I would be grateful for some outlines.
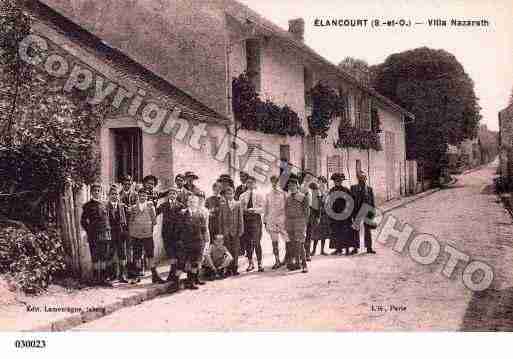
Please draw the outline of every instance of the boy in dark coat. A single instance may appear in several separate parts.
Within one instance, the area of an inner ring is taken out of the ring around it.
[[[186,289],[199,289],[195,285],[199,270],[199,265],[203,256],[202,249],[207,241],[207,228],[206,219],[198,207],[199,200],[197,196],[190,194],[187,200],[187,207],[179,212],[177,227],[177,239],[183,243],[185,258],[185,269],[187,272]]]
[[[179,286],[179,279],[180,275],[179,268],[179,261],[181,264],[184,260],[183,246],[178,239],[177,234],[177,228],[179,212],[186,207],[177,199],[178,195],[178,189],[172,186],[169,191],[167,200],[158,206],[156,210],[156,214],[158,217],[162,213],[162,237],[166,253],[170,260],[170,267],[167,281],[173,283],[171,290],[178,290]]]
[[[239,275],[238,268],[238,262],[240,251],[240,238],[244,232],[244,224],[243,211],[240,202],[234,200],[234,190],[231,186],[221,192],[225,199],[222,203],[219,210],[220,224],[220,232],[223,236],[223,240],[225,245],[228,249],[233,259],[229,274],[234,275]]]

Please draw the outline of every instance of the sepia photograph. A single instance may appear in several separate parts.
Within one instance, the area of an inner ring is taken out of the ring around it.
[[[0,0],[0,332],[11,333],[10,346],[18,351],[48,346],[38,333],[68,332],[75,336],[97,333],[126,333],[275,332],[279,333],[432,332],[509,332],[513,331],[513,5],[510,0],[317,0]]]

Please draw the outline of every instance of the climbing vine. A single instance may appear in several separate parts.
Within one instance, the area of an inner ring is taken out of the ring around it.
[[[232,94],[233,92],[232,104],[235,120],[238,121],[243,129],[284,136],[304,136],[305,132],[301,125],[301,120],[296,112],[286,105],[282,107],[268,100],[262,101],[253,86],[246,73],[242,73],[239,77],[233,78],[232,85]]]
[[[319,82],[319,83],[310,90],[307,95],[311,98],[312,104],[312,115],[308,117],[308,122],[310,134],[315,136],[319,136],[323,138],[326,138],[333,119],[338,115],[343,115],[346,105],[343,97],[339,96],[334,89]]]

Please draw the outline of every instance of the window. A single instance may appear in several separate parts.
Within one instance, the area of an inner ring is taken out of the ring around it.
[[[290,162],[290,145],[280,145],[280,160]]]
[[[310,110],[310,113],[313,105],[311,96],[308,95],[308,93],[313,87],[313,75],[311,71],[308,68],[304,67],[304,91],[305,103],[305,107]]]
[[[356,162],[356,172],[357,174],[362,170],[361,165],[361,160],[357,159]]]
[[[356,128],[364,129],[369,130],[371,129],[371,125],[370,120],[371,119],[370,112],[370,101],[369,97],[362,94],[358,96],[354,96],[354,120],[355,118],[354,124]]]
[[[247,63],[246,71],[250,80],[253,84],[255,91],[260,92],[261,90],[261,54],[260,43],[258,39],[247,39],[246,42],[246,65]]]

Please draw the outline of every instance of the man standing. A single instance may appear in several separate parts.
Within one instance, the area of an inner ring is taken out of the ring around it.
[[[266,196],[265,206],[264,223],[266,230],[269,234],[272,242],[273,253],[275,258],[275,263],[272,268],[273,270],[278,269],[281,265],[279,250],[279,244],[280,236],[288,244],[288,239],[286,233],[284,224],[285,220],[284,213],[286,194],[279,187],[279,178],[273,175],[270,179],[272,185],[272,189]]]
[[[92,199],[83,205],[83,210],[80,223],[87,233],[87,238],[90,250],[92,262],[94,267],[94,280],[95,284],[110,286],[110,284],[107,280],[106,263],[110,257],[111,247],[111,229],[109,219],[109,212],[106,204],[100,199],[102,187],[99,183],[91,184],[90,190]]]
[[[111,230],[111,236],[113,248],[112,257],[116,254],[118,266],[118,271],[113,271],[119,273],[119,278],[120,283],[128,283],[127,276],[127,245],[129,236],[128,231],[128,225],[126,211],[126,207],[124,203],[119,201],[119,194],[117,186],[112,186],[109,192],[109,202],[107,206],[109,214],[109,219]]]
[[[212,187],[213,195],[207,198],[205,202],[205,206],[209,212],[209,218],[208,222],[209,226],[210,242],[213,243],[215,236],[220,233],[219,214],[219,210],[223,199],[220,193],[222,189],[222,185],[220,181],[215,181]]]
[[[131,176],[130,175],[126,175],[121,179],[122,187],[120,195],[120,201],[124,203],[126,205],[125,206],[129,207],[137,203],[137,194],[133,187],[133,180]]]
[[[244,232],[244,224],[243,211],[239,202],[234,200],[234,190],[232,187],[228,187],[221,192],[225,200],[221,203],[219,211],[220,223],[220,232],[224,237],[224,243],[233,258],[233,261],[229,269],[229,273],[235,276],[239,275],[238,268],[238,262],[240,250],[240,238]]]
[[[299,191],[299,181],[295,178],[289,178],[288,185],[289,194],[286,199],[285,204],[285,226],[291,246],[292,253],[289,256],[288,270],[296,270],[302,268],[302,273],[307,273],[308,271],[306,259],[305,244],[305,237],[310,208],[308,196]]]
[[[178,194],[177,188],[174,187],[170,188],[167,200],[158,206],[156,210],[156,214],[158,217],[162,213],[162,234],[163,242],[166,253],[170,260],[170,267],[167,281],[173,284],[170,290],[179,290],[179,280],[180,274],[178,270],[179,268],[178,264],[180,259],[183,261],[183,246],[179,241],[177,237],[177,224],[179,212],[185,208],[183,204],[177,200]]]
[[[309,187],[311,192],[310,203],[310,215],[309,215],[306,233],[305,247],[306,255],[306,260],[311,262],[311,246],[312,240],[317,240],[319,235],[319,229],[321,213],[322,205],[323,205],[322,198],[322,194],[320,193],[318,184],[315,182],[310,182]]]
[[[176,187],[178,191],[177,200],[184,205],[184,208],[187,204],[187,200],[191,192],[186,189],[185,186],[185,178],[183,174],[177,174],[174,181],[175,183],[175,187]]]
[[[248,174],[246,173],[241,171],[239,175],[239,176],[241,183],[236,189],[235,192],[235,200],[238,201],[240,200],[240,196],[247,190],[246,180],[247,182]]]
[[[352,218],[356,232],[355,235],[357,243],[356,249],[359,245],[359,233],[361,226],[361,222],[365,219],[359,216],[359,212],[363,205],[366,204],[372,208],[368,214],[368,219],[373,219],[375,215],[374,209],[375,207],[374,196],[372,188],[366,184],[367,180],[366,174],[363,171],[357,172],[358,184],[351,186],[351,191],[354,201],[354,210],[352,216]],[[377,253],[372,249],[372,242],[371,227],[367,223],[363,223],[364,231],[364,243],[367,253],[373,254]]]
[[[168,191],[160,192],[155,189],[155,188],[158,184],[158,180],[156,176],[152,175],[148,175],[143,178],[143,187],[148,194],[149,197],[148,200],[152,201],[154,208],[156,208],[159,200],[168,196]]]
[[[335,185],[330,189],[327,200],[330,211],[326,212],[330,219],[331,236],[330,247],[336,250],[331,254],[336,255],[341,255],[344,249],[346,255],[354,254],[354,252],[349,253],[349,249],[353,244],[353,232],[351,226],[352,222],[351,220],[352,208],[350,208],[351,203],[348,202],[352,200],[351,191],[342,184],[345,179],[344,173],[334,173],[331,178]]]
[[[187,171],[184,175],[185,180],[185,184],[184,186],[188,191],[193,193],[194,194],[198,194],[201,190],[196,186],[194,182],[200,178],[192,171]]]
[[[185,269],[187,273],[186,288],[194,290],[199,289],[195,285],[199,271],[199,267],[202,257],[202,245],[208,241],[207,236],[207,225],[205,217],[200,211],[198,207],[198,197],[190,193],[187,200],[187,207],[179,212],[179,218],[177,226],[177,239],[182,242],[184,247],[185,261]]]
[[[247,256],[249,264],[246,272],[250,272],[254,270],[253,257],[253,253],[256,252],[258,264],[258,271],[263,272],[261,239],[262,235],[262,216],[264,212],[265,200],[261,194],[256,193],[256,178],[249,176],[246,181],[247,190],[241,195],[240,200],[242,208],[244,212],[244,236],[247,243]]]

